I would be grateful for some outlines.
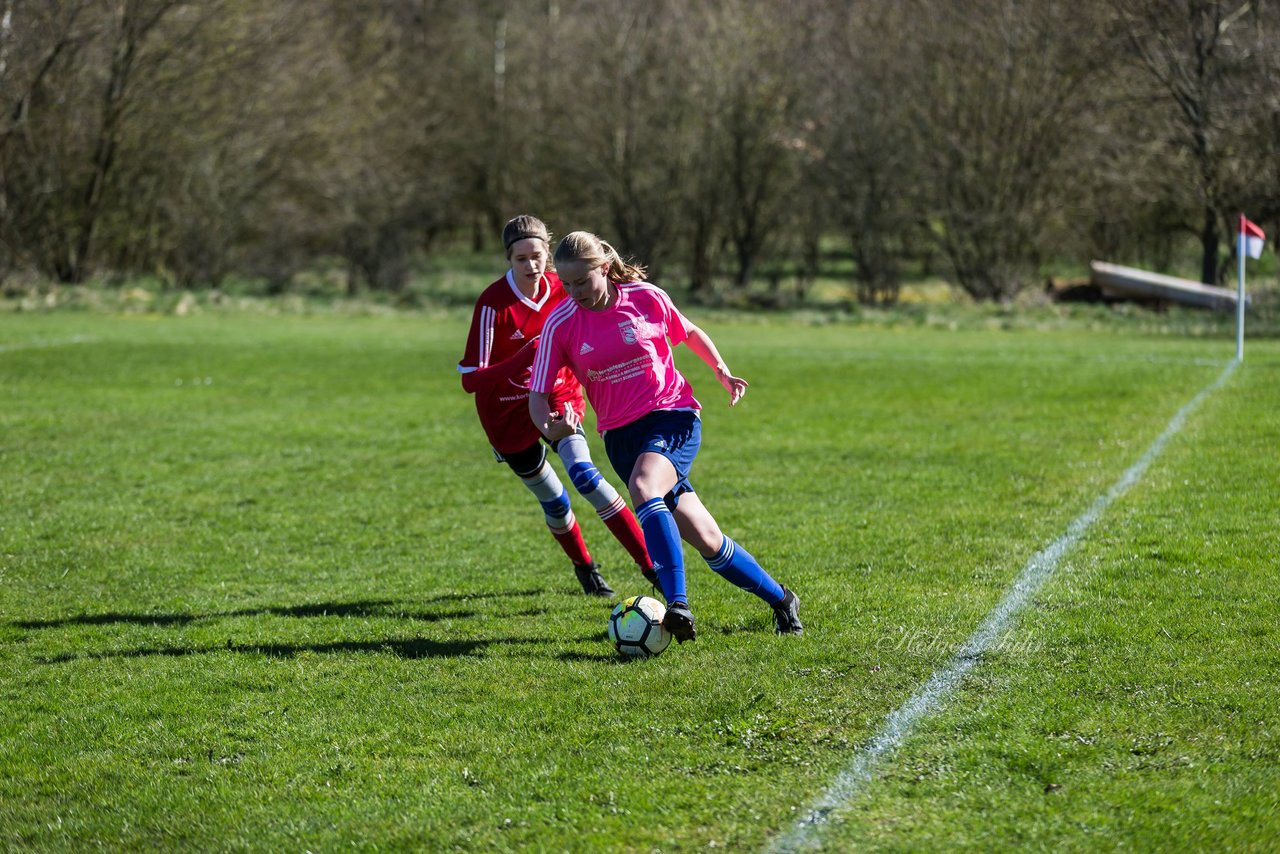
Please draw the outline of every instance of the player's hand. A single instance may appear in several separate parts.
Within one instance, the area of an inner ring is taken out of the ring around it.
[[[566,404],[561,415],[562,421],[571,427],[575,433],[581,426],[581,420],[577,412],[570,405]]]
[[[743,379],[732,375],[727,368],[723,366],[716,370],[717,377],[730,396],[730,406],[733,406],[742,399],[749,384]]]
[[[566,406],[565,411],[561,412],[552,411],[549,416],[544,434],[548,440],[554,442],[572,435],[576,432],[578,420],[571,407]]]

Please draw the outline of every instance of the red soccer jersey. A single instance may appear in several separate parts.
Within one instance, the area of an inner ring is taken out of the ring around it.
[[[488,286],[477,299],[464,356],[458,366],[464,389],[474,395],[480,421],[493,448],[500,453],[515,453],[537,442],[541,435],[531,420],[528,409],[529,377],[538,338],[548,315],[567,296],[562,283],[554,272],[545,273],[533,298],[524,297],[509,270],[506,275]],[[561,410],[567,402],[581,417],[585,410],[581,386],[567,367],[558,374],[550,396],[553,410]]]

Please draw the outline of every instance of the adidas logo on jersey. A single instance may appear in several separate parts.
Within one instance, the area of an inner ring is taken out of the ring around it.
[[[523,340],[525,336],[522,333],[518,328],[511,336],[509,340]]]
[[[579,355],[584,355],[590,353],[595,349],[588,343],[584,342],[581,347],[579,351]]]

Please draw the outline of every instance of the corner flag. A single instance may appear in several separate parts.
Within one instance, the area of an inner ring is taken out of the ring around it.
[[[1237,250],[1238,264],[1237,311],[1237,334],[1236,361],[1243,361],[1244,318],[1245,302],[1245,257],[1256,259],[1260,257],[1264,247],[1265,235],[1261,228],[1247,219],[1242,212],[1239,219],[1240,224]]]
[[[1241,214],[1240,219],[1240,233],[1243,239],[1246,254],[1251,258],[1259,259],[1264,247],[1265,235],[1261,228]]]

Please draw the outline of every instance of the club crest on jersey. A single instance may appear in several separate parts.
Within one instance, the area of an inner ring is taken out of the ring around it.
[[[637,343],[638,337],[637,329],[635,327],[633,320],[629,319],[618,324],[619,329],[623,339],[626,344],[631,345]]]

